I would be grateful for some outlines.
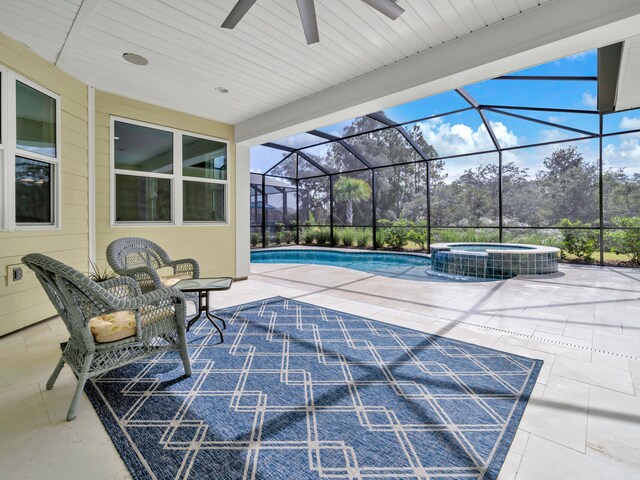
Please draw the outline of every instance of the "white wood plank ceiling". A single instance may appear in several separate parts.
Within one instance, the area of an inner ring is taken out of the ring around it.
[[[102,90],[233,124],[295,101],[524,12],[553,0],[397,0],[406,12],[394,23],[358,0],[315,0],[321,40],[319,44],[306,46],[295,1],[291,0],[259,0],[233,31],[219,28],[236,0],[19,0],[1,0],[0,5],[0,31],[28,46],[41,56],[88,84]],[[124,52],[138,53],[149,59],[148,67],[136,67],[121,59]],[[215,87],[229,88],[230,94],[216,94]]]

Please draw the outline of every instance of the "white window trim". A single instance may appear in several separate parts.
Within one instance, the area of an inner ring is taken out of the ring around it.
[[[110,115],[110,227],[165,227],[182,226],[189,227],[194,226],[221,227],[230,225],[230,193],[231,177],[229,140],[205,135],[188,131],[155,124],[118,116]],[[142,172],[115,168],[115,122],[124,123],[151,128],[172,133],[173,137],[173,174]],[[116,209],[116,201],[115,180],[117,174],[143,177],[148,178],[162,178],[171,180],[171,211],[172,221],[137,221],[119,222],[115,221]],[[184,135],[224,143],[226,147],[226,167],[227,179],[223,180],[186,176],[182,174],[182,142],[180,138]],[[226,185],[224,199],[225,205],[225,221],[211,221],[207,222],[201,221],[183,221],[183,181],[193,181],[203,183],[213,183]]]
[[[61,163],[62,153],[61,96],[22,76],[0,65],[0,71],[2,75],[2,84],[0,91],[2,98],[2,144],[0,144],[0,185],[5,193],[0,198],[0,231],[35,231],[58,230],[62,229],[62,207],[61,200],[62,182]],[[56,106],[56,158],[17,148],[16,129],[16,81],[18,81],[54,99]],[[17,224],[15,216],[16,203],[15,198],[15,156],[45,162],[52,165],[53,173],[51,180],[53,182],[52,203],[52,210],[53,222],[49,224]]]

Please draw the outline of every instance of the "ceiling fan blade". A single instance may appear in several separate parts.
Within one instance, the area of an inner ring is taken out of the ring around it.
[[[308,45],[319,42],[319,36],[316,13],[315,10],[314,0],[297,0],[297,4],[306,40]]]
[[[225,20],[221,26],[222,28],[233,29],[257,0],[238,0],[238,1]]]
[[[403,8],[396,4],[394,0],[361,0],[376,10],[390,18],[392,20],[394,20],[400,16],[404,12]]]

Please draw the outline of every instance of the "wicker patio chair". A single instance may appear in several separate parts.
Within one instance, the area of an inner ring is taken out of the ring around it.
[[[144,357],[166,351],[179,351],[182,359],[185,375],[190,377],[191,371],[184,326],[185,304],[183,294],[174,288],[166,288],[143,294],[135,281],[128,277],[121,277],[97,283],[78,271],[56,260],[41,254],[30,254],[22,258],[22,262],[33,270],[66,326],[70,335],[57,366],[46,384],[47,390],[52,388],[65,362],[78,377],[78,382],[67,416],[67,420],[74,420],[76,407],[86,381],[91,378]]]
[[[148,292],[159,288],[171,286],[181,279],[194,278],[199,278],[200,270],[198,262],[192,259],[171,260],[166,251],[154,242],[143,238],[131,237],[124,237],[111,242],[107,248],[107,260],[113,271],[122,276],[128,276],[136,280],[142,292]],[[157,270],[164,267],[173,267],[173,275],[161,277]]]

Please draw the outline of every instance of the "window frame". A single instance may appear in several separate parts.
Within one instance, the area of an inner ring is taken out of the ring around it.
[[[115,115],[110,115],[110,227],[143,227],[204,226],[208,227],[219,226],[228,226],[230,222],[230,194],[231,176],[229,167],[230,161],[230,140],[211,136]],[[172,133],[173,147],[173,173],[169,174],[119,169],[115,167],[115,122],[145,127]],[[171,221],[116,221],[116,191],[115,187],[116,175],[122,175],[137,176],[145,178],[160,178],[170,180],[171,190]],[[226,151],[226,180],[213,179],[183,175],[183,144],[182,139],[184,135],[196,138],[224,143]],[[183,189],[184,181],[220,184],[224,185],[224,221],[183,221]]]
[[[61,200],[62,182],[62,134],[61,111],[61,96],[13,71],[0,65],[0,73],[2,80],[0,91],[2,109],[0,113],[2,124],[0,147],[0,183],[3,187],[5,194],[0,196],[0,231],[37,231],[60,230],[62,226],[62,204]],[[17,81],[55,100],[55,129],[56,155],[53,157],[30,151],[17,148],[17,108],[16,85]],[[15,164],[17,156],[27,159],[43,162],[49,164],[52,170],[51,207],[52,223],[17,223],[16,218]]]

